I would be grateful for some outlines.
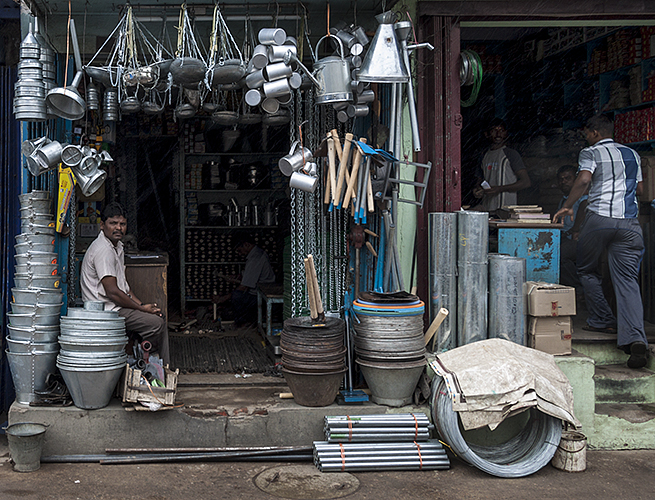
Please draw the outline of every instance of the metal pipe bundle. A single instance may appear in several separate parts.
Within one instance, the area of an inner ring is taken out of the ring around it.
[[[318,469],[323,472],[399,470],[425,470],[448,469],[451,465],[442,444],[437,440],[430,440],[422,443],[358,443],[332,444],[325,442],[313,442],[314,462]]]
[[[405,441],[427,441],[430,436],[430,431],[433,427],[424,413],[409,414],[383,415],[341,416],[332,417],[326,416],[324,420],[324,431],[326,441],[331,443],[344,442],[382,442]]]
[[[489,338],[500,338],[514,342],[520,345],[526,346],[526,312],[524,290],[526,278],[526,262],[524,258],[514,257],[506,255],[489,255],[489,327],[488,334]]]
[[[457,331],[456,311],[457,301],[457,213],[430,213],[428,222],[429,230],[429,267],[430,277],[429,282],[430,304],[429,313],[430,325],[442,307],[450,312],[435,334],[434,352],[440,353],[456,347]]]
[[[487,324],[488,266],[487,262],[488,244],[488,212],[479,212],[459,211],[457,215],[458,238],[457,255],[458,268],[457,337],[459,346],[486,339],[487,335]]]

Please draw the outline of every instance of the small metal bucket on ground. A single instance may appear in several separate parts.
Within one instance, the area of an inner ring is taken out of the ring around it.
[[[586,470],[587,437],[580,432],[574,431],[563,431],[560,443],[551,461],[551,465],[558,469],[569,472],[581,472]]]
[[[47,427],[43,424],[26,422],[22,423],[12,424],[6,428],[6,433],[11,456],[14,463],[14,470],[21,472],[31,472],[40,469],[40,461],[45,434]]]

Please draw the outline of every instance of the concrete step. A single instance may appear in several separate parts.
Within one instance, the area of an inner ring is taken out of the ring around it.
[[[591,448],[616,450],[629,449],[655,449],[655,404],[631,404],[601,403],[595,405],[594,433],[589,442]]]
[[[640,369],[636,370],[628,368],[625,364],[614,364],[612,365],[596,365],[594,377],[595,391],[595,399],[596,403],[655,403],[655,373],[647,369]]]

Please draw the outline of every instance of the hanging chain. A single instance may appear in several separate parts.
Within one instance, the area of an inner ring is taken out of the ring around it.
[[[75,286],[76,280],[76,262],[75,264],[77,217],[77,203],[75,186],[73,186],[71,191],[69,222],[70,226],[68,264],[68,305],[74,305],[76,298],[76,290]]]

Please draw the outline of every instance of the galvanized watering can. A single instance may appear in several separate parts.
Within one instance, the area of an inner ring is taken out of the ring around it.
[[[340,51],[340,57],[334,56],[329,56],[321,59],[316,62],[313,67],[313,74],[320,85],[316,92],[316,104],[326,104],[347,101],[352,101],[353,97],[351,86],[351,78],[349,66],[344,56],[343,44],[337,36],[324,35],[317,43],[315,51],[318,52],[318,47],[323,40],[328,38],[338,42]]]

